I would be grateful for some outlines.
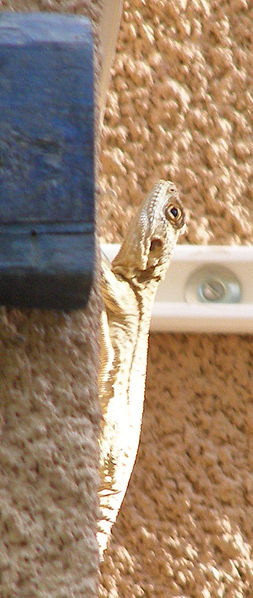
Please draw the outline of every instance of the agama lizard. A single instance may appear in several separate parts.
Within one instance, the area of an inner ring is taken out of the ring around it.
[[[148,339],[153,300],[160,280],[164,278],[177,240],[185,227],[185,215],[174,184],[168,181],[160,180],[141,205],[133,219],[119,252],[111,264],[105,257],[102,262],[101,286],[104,305],[102,316],[100,388],[100,396],[103,413],[103,426],[101,438],[101,464],[102,476],[100,498],[102,517],[99,527],[98,541],[102,554],[107,542],[111,528],[115,520],[126,491],[137,453],[142,417],[145,385]]]

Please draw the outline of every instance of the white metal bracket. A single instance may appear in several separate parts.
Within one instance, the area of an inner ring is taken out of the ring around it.
[[[239,333],[244,334],[253,332],[253,246],[214,246],[178,245],[175,250],[174,256],[165,280],[160,284],[152,312],[151,331],[170,332],[194,332]],[[112,244],[102,245],[103,252],[111,259],[116,255],[120,245]]]

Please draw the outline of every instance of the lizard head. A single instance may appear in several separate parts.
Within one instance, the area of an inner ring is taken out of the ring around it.
[[[138,282],[148,282],[149,279],[161,279],[165,274],[173,251],[179,235],[185,230],[185,218],[184,211],[175,186],[169,181],[160,180],[154,187],[142,204],[131,222],[122,246],[112,264],[113,271],[117,274],[121,275],[128,279],[134,279]]]

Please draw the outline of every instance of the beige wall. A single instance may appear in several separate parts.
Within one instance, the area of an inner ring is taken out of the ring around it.
[[[252,374],[253,351],[252,336],[187,335],[151,335],[146,402],[141,442],[135,470],[102,567],[100,596],[104,598],[171,598],[240,598],[253,596],[253,476],[252,443],[253,419]],[[102,184],[104,192],[100,215],[103,237],[108,242],[120,242],[135,207],[157,178],[171,178],[179,187],[188,215],[188,230],[183,242],[202,244],[253,244],[252,151],[252,35],[253,5],[245,0],[206,2],[199,0],[134,0],[125,2],[111,87],[108,96],[102,152]]]

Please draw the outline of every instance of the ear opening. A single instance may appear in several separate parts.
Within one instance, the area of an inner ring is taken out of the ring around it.
[[[162,249],[163,245],[163,243],[161,239],[159,238],[153,238],[150,244],[149,251],[153,254],[155,254]]]

